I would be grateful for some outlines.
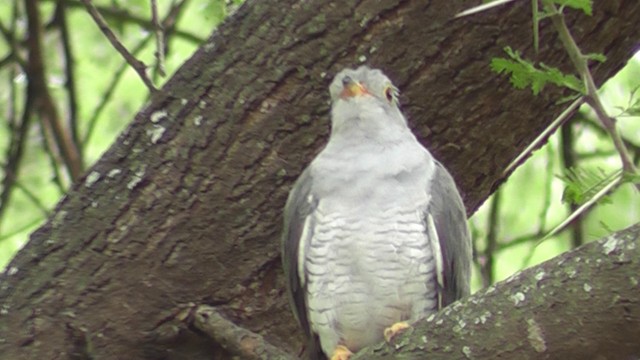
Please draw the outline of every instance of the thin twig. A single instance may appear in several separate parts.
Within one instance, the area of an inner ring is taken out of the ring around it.
[[[48,218],[50,214],[49,210],[35,194],[20,182],[16,180],[15,184],[16,188],[22,191],[24,194],[35,206],[43,214],[44,218]]]
[[[64,65],[66,82],[69,116],[68,120],[71,138],[78,150],[78,160],[84,169],[82,147],[79,140],[77,116],[78,112],[78,106],[75,73],[75,67],[71,42],[66,16],[66,9],[63,0],[58,0],[55,11],[56,22],[60,30],[62,46],[64,55]]]
[[[39,10],[37,0],[26,0],[25,5],[28,21],[28,28],[29,34],[27,42],[28,54],[28,94],[33,97],[33,105],[39,116],[42,126],[52,133],[54,140],[54,148],[60,155],[70,179],[74,180],[79,178],[83,169],[76,144],[72,141],[68,131],[63,125],[55,102],[47,84],[47,79],[45,67]]]
[[[113,73],[110,79],[110,82],[106,89],[100,98],[100,102],[91,113],[91,117],[88,121],[87,129],[83,138],[82,141],[83,146],[88,146],[97,124],[97,120],[102,114],[115,92],[115,90],[125,72],[128,68],[128,63],[124,60],[119,68]],[[142,40],[141,40],[139,44],[133,48],[132,53],[135,56],[141,52],[152,38],[152,35],[149,35]]]
[[[564,165],[566,175],[568,171],[567,170],[578,166],[578,159],[576,156],[574,146],[574,140],[573,123],[571,122],[564,125],[561,130],[561,154]],[[571,239],[572,247],[575,248],[581,245],[584,241],[584,237],[582,229],[583,217],[579,216],[571,225]],[[573,213],[577,210],[578,206],[572,202],[569,202],[568,207],[569,213]]]
[[[542,145],[550,134],[554,132],[568,120],[584,101],[584,98],[579,98],[572,103],[539,135],[537,136],[535,140],[516,157],[505,169],[501,175],[506,176],[527,157],[536,149]]]
[[[112,45],[123,57],[132,68],[136,71],[143,82],[151,93],[156,93],[158,90],[146,74],[146,65],[141,61],[134,57],[117,38],[90,0],[82,0],[87,10],[100,29]]]
[[[546,229],[536,229],[534,232],[509,239],[502,242],[499,242],[495,253],[499,253],[505,250],[534,241],[540,239],[540,235],[549,231]],[[561,230],[555,234],[557,235],[561,234],[565,229],[561,229]]]
[[[545,184],[543,203],[540,209],[539,217],[540,221],[538,228],[536,237],[539,238],[545,234],[546,224],[546,215],[551,204],[552,188],[553,176],[554,158],[555,158],[551,144],[547,144],[546,148],[547,150],[546,172],[547,177]],[[524,270],[528,266],[534,254],[534,250],[541,243],[539,242],[534,245],[532,250],[524,259],[521,266]]]
[[[4,176],[2,179],[2,191],[0,194],[0,223],[9,205],[10,201],[23,156],[28,130],[30,125],[32,110],[32,99],[28,92],[25,101],[25,107],[21,116],[18,115],[17,106],[17,94],[16,85],[13,80],[16,75],[16,71],[14,67],[9,68],[8,82],[9,98],[7,109],[7,121],[10,137],[10,141],[6,151],[6,157],[7,161],[3,169]],[[13,10],[10,33],[14,34],[17,26],[18,10],[16,5]]]
[[[0,242],[7,239],[11,238],[19,234],[31,229],[44,221],[44,218],[38,218],[24,225],[19,228],[15,229],[10,232],[1,235],[0,238]]]
[[[599,191],[590,199],[579,207],[571,214],[560,224],[549,232],[546,236],[539,241],[540,243],[556,234],[569,224],[603,197],[614,189],[621,184],[622,176],[616,177]]]
[[[459,18],[483,12],[508,3],[515,0],[495,0],[481,5],[470,8],[459,13],[454,16],[454,18]]]
[[[487,227],[488,227],[486,240],[487,244],[485,249],[483,252],[484,258],[482,263],[479,262],[481,275],[483,283],[483,287],[487,287],[493,284],[495,278],[494,269],[494,263],[497,245],[497,241],[500,223],[499,224],[499,219],[501,199],[501,195],[502,191],[499,190],[494,193],[492,197]]]
[[[550,2],[545,0],[544,4],[551,12],[550,18],[559,35],[560,39],[576,69],[581,76],[585,84],[586,92],[586,101],[594,110],[599,120],[607,131],[612,139],[614,145],[619,154],[624,172],[628,174],[638,175],[638,171],[630,157],[619,133],[617,129],[615,119],[609,116],[606,111],[597,92],[597,88],[594,81],[588,66],[587,57],[583,55],[580,49],[575,42],[567,26],[563,14]],[[640,191],[640,183],[636,183],[635,186]]]
[[[10,29],[6,28],[4,24],[0,18],[0,32],[3,36],[5,40],[11,51],[5,58],[7,60],[11,59],[16,61],[20,66],[24,70],[27,66],[27,62],[20,54],[18,43],[15,38],[15,27],[12,22],[12,28]],[[7,61],[3,61],[3,65],[10,63]]]
[[[546,147],[547,152],[546,157],[546,167],[545,171],[546,179],[544,182],[543,202],[540,208],[540,212],[538,216],[539,220],[539,224],[538,226],[540,234],[544,234],[543,229],[547,228],[546,227],[548,210],[550,208],[552,200],[552,186],[554,178],[553,170],[555,162],[554,149],[553,145],[550,142]]]
[[[103,94],[100,98],[101,100],[94,111],[92,111],[92,116],[88,123],[87,130],[83,138],[82,143],[87,146],[94,131],[97,121],[115,92],[115,89],[119,83],[127,67],[127,63],[125,61],[114,73],[108,86]],[[175,28],[176,18],[188,0],[183,0],[173,6],[165,17],[162,22],[162,27],[170,32]],[[135,56],[141,52],[152,38],[152,35],[148,35],[135,46],[131,52]]]
[[[55,142],[50,130],[47,126],[40,126],[39,128],[41,135],[44,140],[42,144],[43,151],[49,160],[53,175],[52,179],[55,185],[57,186],[61,193],[64,193],[66,188],[65,183],[65,179],[59,165],[60,161],[56,147]]]
[[[596,132],[605,136],[608,136],[607,130],[603,128],[602,124],[591,118],[586,116],[581,116],[574,121],[578,121]],[[627,149],[636,154],[640,153],[640,144],[636,144],[630,140],[623,137],[622,139]],[[598,150],[588,154],[598,154]],[[638,165],[638,161],[635,159],[634,164]],[[605,151],[601,151],[604,156]],[[617,154],[617,151],[613,150],[616,151],[612,154]]]
[[[165,62],[165,51],[164,30],[159,20],[158,13],[157,0],[151,0],[152,22],[154,29],[155,36],[156,40],[156,49],[155,53],[156,59],[156,63],[155,68],[158,74],[162,77],[166,76],[164,64]]]
[[[149,19],[141,17],[134,13],[129,12],[127,9],[108,6],[95,5],[96,8],[104,18],[118,22],[137,25],[150,32],[154,31],[153,25]],[[179,29],[174,29],[173,34],[186,41],[196,44],[201,44],[205,42],[207,38]],[[80,8],[85,9],[84,5],[78,0],[39,0],[44,3],[49,2],[55,2],[62,1],[68,9],[73,9]]]

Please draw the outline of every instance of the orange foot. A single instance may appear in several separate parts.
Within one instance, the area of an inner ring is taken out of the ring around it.
[[[331,360],[348,360],[353,354],[346,346],[342,345],[338,345],[334,351],[331,357]]]
[[[401,333],[405,330],[411,327],[407,322],[398,322],[384,330],[384,337],[387,342],[389,342],[396,336]]]

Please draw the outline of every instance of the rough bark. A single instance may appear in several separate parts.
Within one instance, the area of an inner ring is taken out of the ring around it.
[[[338,2],[289,0],[276,2],[250,1],[215,33],[136,117],[126,132],[60,203],[51,219],[38,230],[0,278],[0,354],[9,359],[198,359],[227,358],[218,345],[171,320],[190,303],[214,305],[229,319],[293,353],[300,349],[299,333],[285,300],[279,258],[280,211],[291,183],[322,144],[328,132],[328,83],[336,70],[362,62],[384,69],[404,92],[401,101],[418,135],[451,171],[462,189],[470,213],[504,180],[501,171],[563,108],[553,103],[561,93],[551,89],[535,99],[528,91],[514,91],[505,79],[489,72],[488,63],[506,44],[531,55],[529,4],[524,2],[475,17],[452,21],[452,15],[470,5],[464,1],[350,1]],[[572,14],[568,18],[579,44],[588,52],[603,52],[609,60],[592,68],[600,84],[622,66],[630,56],[640,30],[640,2],[632,1],[595,2],[594,17]],[[549,65],[565,67],[568,62],[553,32],[543,25],[539,58]]]
[[[625,230],[588,244],[534,267],[524,270],[504,281],[482,290],[420,323],[407,334],[396,340],[392,346],[380,345],[364,350],[353,359],[449,359],[517,359],[521,360],[536,359],[639,359],[640,353],[640,223]]]

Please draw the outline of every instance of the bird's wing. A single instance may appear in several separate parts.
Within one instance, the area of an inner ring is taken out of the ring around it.
[[[471,242],[464,205],[452,177],[442,165],[435,161],[435,173],[430,185],[431,198],[425,215],[426,217],[427,232],[429,236],[436,261],[438,289],[440,309],[469,294],[471,251]]]
[[[289,300],[293,307],[294,313],[298,321],[304,330],[306,336],[309,341],[307,351],[311,359],[316,359],[321,353],[318,337],[311,330],[311,326],[309,322],[305,295],[307,283],[304,267],[304,256],[313,232],[312,213],[318,204],[311,196],[312,179],[308,168],[299,177],[289,195],[284,212],[284,227],[282,243],[283,266],[289,291]]]

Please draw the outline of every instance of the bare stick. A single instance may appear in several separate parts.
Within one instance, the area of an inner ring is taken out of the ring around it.
[[[146,65],[141,61],[134,57],[117,38],[108,26],[105,21],[90,0],[82,0],[89,13],[103,33],[115,48],[133,68],[138,74],[151,93],[157,92],[158,90],[146,74]]]
[[[155,54],[156,58],[156,69],[159,75],[163,77],[166,75],[164,66],[165,58],[165,53],[164,30],[162,25],[160,22],[158,15],[157,0],[151,0],[152,22],[154,29],[156,41],[156,50]]]
[[[293,356],[270,344],[260,335],[240,327],[221,316],[219,312],[213,307],[201,305],[192,310],[190,317],[193,325],[199,330],[205,333],[229,352],[238,357],[244,359],[260,359],[291,360],[295,358]]]

